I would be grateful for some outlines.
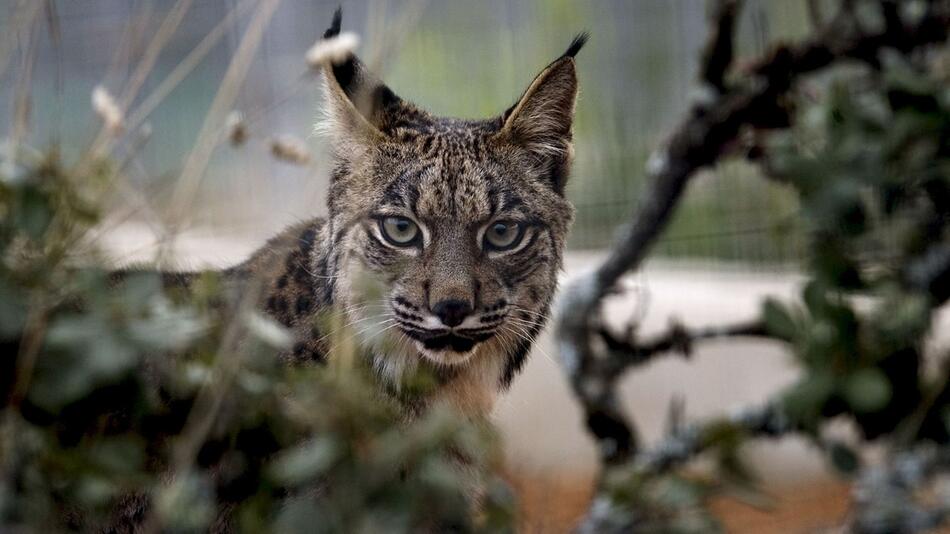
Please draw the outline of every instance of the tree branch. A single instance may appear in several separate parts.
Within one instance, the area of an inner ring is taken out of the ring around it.
[[[776,437],[792,432],[795,428],[777,405],[770,404],[760,407],[750,408],[729,417],[696,423],[676,430],[655,446],[639,453],[634,461],[626,467],[630,469],[629,475],[639,480],[662,474],[694,458],[699,454],[715,446],[717,431],[727,425],[749,436],[766,437]],[[624,533],[650,531],[638,521],[642,520],[637,512],[631,513],[622,503],[618,503],[611,495],[601,493],[596,496],[588,514],[575,531],[579,534]]]
[[[626,368],[644,364],[658,355],[674,351],[689,357],[694,342],[729,337],[758,337],[778,339],[767,331],[764,324],[757,321],[689,330],[680,324],[674,322],[667,332],[640,343],[631,334],[625,339],[619,338],[602,326],[595,332],[604,342],[609,352],[608,357],[594,359],[588,363],[580,385],[587,412],[586,423],[589,431],[597,438],[604,462],[610,465],[626,462],[636,452],[638,437],[622,412],[615,394],[615,383]]]
[[[721,93],[726,90],[725,81],[725,75],[733,61],[734,51],[733,41],[737,15],[740,8],[740,0],[724,0],[715,3],[711,14],[709,35],[702,64],[703,64],[702,79]]]
[[[608,257],[593,273],[575,280],[565,288],[558,307],[557,332],[560,355],[575,392],[588,414],[588,428],[600,440],[602,456],[607,463],[621,462],[636,450],[636,434],[623,415],[613,390],[616,377],[603,374],[603,369],[620,369],[624,367],[601,364],[592,347],[601,301],[624,274],[637,268],[670,220],[690,178],[700,169],[713,164],[729,153],[743,128],[769,127],[782,110],[780,101],[799,77],[822,69],[841,57],[875,62],[880,49],[902,43],[913,48],[945,41],[950,27],[950,10],[933,6],[917,24],[870,34],[858,30],[844,31],[835,23],[815,38],[794,46],[780,46],[760,61],[753,63],[747,71],[749,81],[694,104],[689,116],[680,124],[664,147],[655,152],[647,166],[651,183],[634,218],[620,233],[620,238]],[[704,79],[720,79],[708,62],[702,69]],[[728,67],[713,50],[703,55],[708,61],[715,58],[723,69]],[[724,40],[721,36],[711,40],[713,48]],[[730,12],[720,5],[716,12]],[[617,444],[628,444],[625,450]]]
[[[633,464],[640,474],[655,474],[664,472],[693,458],[715,444],[708,438],[714,429],[727,425],[749,436],[764,437],[776,437],[797,430],[778,404],[767,404],[760,407],[748,408],[725,418],[697,423],[674,431],[655,446],[638,454]]]
[[[644,342],[639,342],[629,333],[626,338],[620,338],[602,326],[596,331],[622,368],[639,365],[650,361],[653,357],[664,353],[675,352],[687,357],[691,356],[694,342],[730,337],[757,337],[778,339],[767,331],[764,324],[760,320],[730,325],[707,327],[691,330],[679,323],[673,322],[667,332]]]

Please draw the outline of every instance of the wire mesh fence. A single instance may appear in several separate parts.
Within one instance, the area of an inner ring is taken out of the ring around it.
[[[589,30],[594,37],[579,59],[581,84],[575,131],[577,157],[568,194],[578,209],[571,248],[598,249],[609,245],[616,226],[633,212],[639,201],[648,156],[694,96],[696,57],[705,37],[703,0],[609,0],[587,3],[567,0],[413,1],[344,1],[345,26],[361,36],[364,57],[400,95],[444,116],[485,117],[500,113],[516,99],[538,68],[558,55],[578,30]],[[153,98],[158,103],[142,123],[148,131],[117,148],[133,188],[114,200],[115,221],[145,222],[157,227],[168,224],[170,195],[249,20],[252,2],[237,0],[211,2],[98,0],[93,2],[52,2],[46,24],[56,24],[57,32],[38,32],[30,90],[33,102],[30,141],[34,146],[57,145],[68,159],[79,153],[98,127],[89,96],[99,84],[119,95],[149,50],[163,21],[174,9],[186,9],[185,16],[157,57],[134,102]],[[197,189],[187,227],[214,228],[217,233],[259,241],[291,222],[323,213],[327,176],[323,138],[312,133],[322,108],[319,81],[308,69],[303,56],[329,21],[338,0],[300,1],[284,0],[272,17],[233,107],[245,117],[250,140],[241,146],[219,145]],[[802,231],[795,222],[796,206],[792,195],[756,176],[748,167],[733,165],[715,169],[697,183],[657,250],[662,256],[731,260],[765,267],[797,260]],[[739,30],[739,52],[757,53],[770,38],[799,35],[805,28],[804,2],[751,2]],[[308,165],[296,166],[271,158],[269,139],[287,133],[304,140],[313,154]],[[19,74],[15,62],[0,78],[0,100],[13,102]],[[0,120],[10,125],[14,106],[0,107]],[[0,12],[6,26],[17,2]],[[184,64],[192,69],[172,85]]]

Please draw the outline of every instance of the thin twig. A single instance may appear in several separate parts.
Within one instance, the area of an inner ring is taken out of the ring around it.
[[[16,380],[9,399],[9,406],[17,409],[22,401],[26,398],[32,378],[34,368],[42,346],[48,323],[48,304],[35,295],[31,299],[23,331],[23,335],[16,358]]]
[[[775,437],[797,430],[778,404],[767,404],[760,407],[747,408],[727,417],[683,426],[664,438],[656,445],[639,453],[634,463],[635,470],[642,475],[654,474],[664,472],[695,457],[714,444],[708,439],[711,429],[729,425],[748,436],[763,437]]]
[[[717,339],[740,337],[758,337],[775,339],[760,320],[730,325],[707,327],[691,330],[678,323],[673,323],[667,332],[652,339],[641,342],[629,337],[625,339],[620,338],[602,326],[597,332],[620,366],[624,368],[649,362],[654,356],[670,352],[675,352],[687,357],[691,355],[694,342]]]
[[[266,0],[260,2],[230,63],[198,134],[194,148],[186,160],[180,176],[171,195],[171,210],[169,214],[170,228],[169,234],[173,236],[185,217],[190,211],[200,183],[213,152],[219,141],[219,133],[232,106],[262,38],[266,27],[278,5],[280,0]]]

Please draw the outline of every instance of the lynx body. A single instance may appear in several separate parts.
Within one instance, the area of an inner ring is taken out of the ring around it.
[[[334,162],[329,195],[329,216],[292,227],[270,241],[243,264],[227,271],[229,278],[260,281],[262,308],[295,333],[296,343],[284,356],[293,361],[322,361],[334,358],[333,335],[317,318],[329,310],[338,310],[361,350],[388,389],[398,392],[405,377],[423,366],[435,374],[439,385],[422,404],[445,401],[471,415],[487,414],[497,393],[507,387],[522,367],[549,311],[574,210],[563,194],[572,156],[572,118],[578,89],[574,57],[587,39],[583,34],[573,41],[567,52],[540,72],[516,104],[499,116],[482,121],[435,117],[400,98],[373,77],[353,54],[325,64],[326,120],[320,127],[331,139]],[[340,33],[339,12],[323,38],[332,39]]]

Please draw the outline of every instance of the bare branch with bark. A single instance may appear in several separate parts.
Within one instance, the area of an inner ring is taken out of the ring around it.
[[[665,333],[647,340],[641,341],[636,340],[631,329],[623,339],[604,327],[598,327],[597,333],[606,345],[616,363],[617,371],[621,371],[627,367],[646,363],[656,356],[665,353],[677,353],[689,358],[693,351],[693,343],[700,341],[706,341],[724,338],[742,337],[777,338],[769,332],[761,321],[750,321],[731,325],[713,326],[690,330],[679,322],[673,322]]]

